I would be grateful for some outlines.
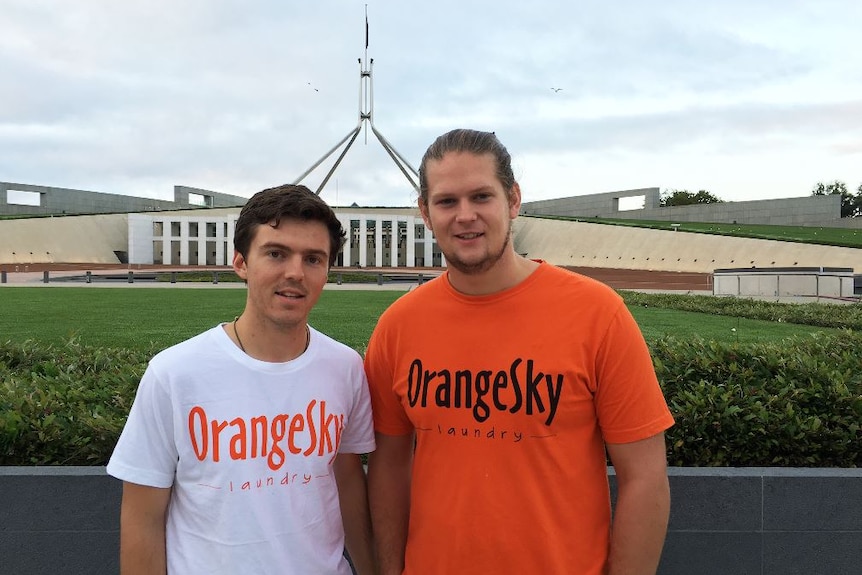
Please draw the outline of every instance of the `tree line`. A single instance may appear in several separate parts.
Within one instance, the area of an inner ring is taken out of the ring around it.
[[[846,183],[838,180],[828,183],[818,182],[812,190],[811,196],[830,195],[841,195],[841,218],[853,218],[862,216],[862,184],[859,185],[855,194],[848,191]],[[706,190],[695,191],[672,189],[663,191],[660,198],[660,207],[723,203],[724,200]]]

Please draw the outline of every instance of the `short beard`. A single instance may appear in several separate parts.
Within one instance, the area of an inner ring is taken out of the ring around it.
[[[455,258],[451,258],[445,253],[447,266],[456,269],[457,271],[466,275],[478,275],[487,271],[493,267],[503,256],[507,249],[511,241],[512,229],[512,223],[510,219],[504,241],[498,251],[490,254],[481,261],[474,263],[467,263]]]

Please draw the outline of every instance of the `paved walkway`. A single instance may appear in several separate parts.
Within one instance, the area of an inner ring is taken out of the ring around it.
[[[175,283],[145,279],[139,279],[129,283],[125,270],[102,270],[92,269],[92,283],[87,283],[83,276],[85,272],[73,270],[50,271],[47,284],[44,280],[44,272],[6,272],[6,283],[0,283],[0,287],[55,287],[118,288],[126,287],[147,288],[212,289],[245,289],[245,283],[233,281],[215,283],[211,281],[179,281]],[[326,283],[325,290],[367,290],[408,291],[416,286],[419,282],[391,281],[379,285],[375,283]],[[133,270],[133,279],[135,273],[151,275],[152,271],[146,270]],[[116,276],[111,279],[105,279],[107,275]],[[160,269],[157,273],[166,273]]]
[[[229,268],[196,269],[182,268],[129,268],[117,266],[106,269],[88,269],[82,266],[57,266],[61,268],[48,270],[48,283],[44,281],[45,270],[9,271],[5,272],[5,283],[0,281],[0,288],[5,286],[114,288],[121,287],[197,289],[245,289],[245,284],[240,282],[180,281],[174,283],[151,280],[152,274],[180,273],[230,273]],[[666,272],[653,272],[645,270],[622,270],[598,268],[567,267],[571,270],[603,282],[613,288],[648,293],[669,293],[699,295],[713,295],[710,274]],[[358,283],[326,283],[325,290],[365,290],[408,291],[418,285],[418,275],[422,275],[425,281],[439,275],[439,270],[387,269],[364,269],[360,271],[369,274],[381,273],[385,275],[397,274],[397,281]],[[859,298],[834,298],[810,296],[740,296],[750,299],[788,303],[812,303],[851,304],[860,302]],[[333,273],[356,273],[350,269],[334,269]],[[92,275],[92,283],[86,283],[84,277],[88,270]],[[131,284],[128,280],[128,272],[139,277]],[[411,276],[417,277],[412,281],[405,281]]]

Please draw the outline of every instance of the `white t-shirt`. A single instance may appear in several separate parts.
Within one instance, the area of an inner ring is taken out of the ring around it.
[[[155,355],[144,374],[126,424],[107,467],[108,474],[126,482],[172,489],[167,522],[167,571],[172,574],[351,574],[343,555],[344,535],[332,465],[336,453],[366,453],[374,450],[371,408],[360,354],[312,328],[309,348],[298,358],[281,364],[255,360],[238,349],[220,325]]]

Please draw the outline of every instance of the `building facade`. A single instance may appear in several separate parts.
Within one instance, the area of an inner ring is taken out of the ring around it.
[[[215,211],[209,213],[185,214],[174,212],[128,214],[128,260],[130,264],[155,265],[225,266],[232,265],[234,230],[239,214],[236,210],[226,213]],[[336,208],[336,213],[347,235],[347,239],[335,265],[340,267],[407,268],[445,266],[445,261],[430,230],[426,227],[421,217],[410,213],[383,213],[372,211],[349,211]]]
[[[20,183],[0,182],[0,215],[24,216],[29,215],[68,215],[143,212],[154,212],[166,210],[235,207],[244,205],[248,198],[176,184],[173,191],[173,201],[133,196]],[[14,195],[26,197],[25,202],[19,203],[12,199]]]

